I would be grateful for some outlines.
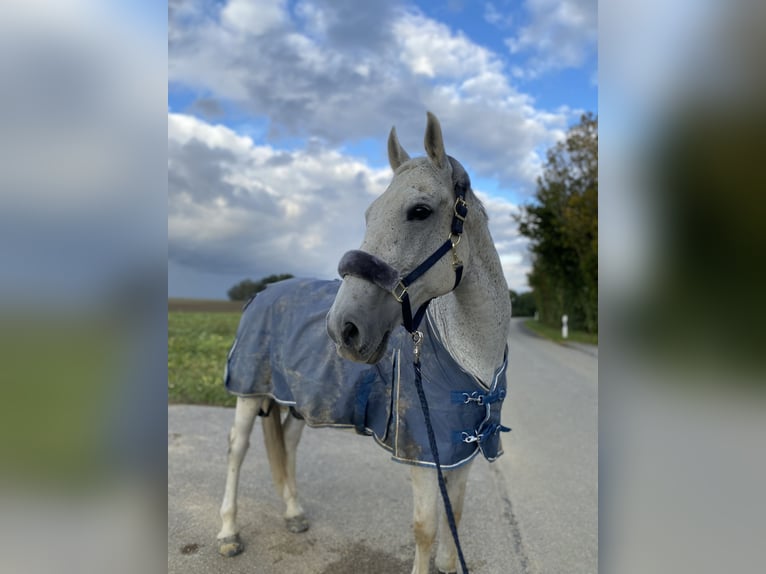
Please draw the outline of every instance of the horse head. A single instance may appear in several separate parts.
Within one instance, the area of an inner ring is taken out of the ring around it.
[[[395,129],[391,130],[388,141],[388,157],[394,176],[386,191],[373,202],[365,213],[366,231],[360,249],[348,252],[341,260],[339,268],[343,281],[327,317],[327,330],[341,356],[354,361],[374,364],[385,355],[389,334],[403,322],[408,330],[415,330],[428,302],[453,290],[461,280],[462,262],[468,260],[470,252],[469,238],[462,235],[463,223],[467,210],[466,196],[470,191],[470,179],[460,164],[446,154],[440,125],[436,117],[429,112],[424,141],[427,156],[412,159],[399,143]],[[415,320],[406,318],[411,309],[415,309]]]

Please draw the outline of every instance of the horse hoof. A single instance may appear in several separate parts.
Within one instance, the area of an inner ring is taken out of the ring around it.
[[[238,533],[218,540],[219,544],[219,554],[226,557],[232,557],[238,555],[243,551],[244,547]]]
[[[309,527],[309,523],[305,515],[302,514],[297,516],[288,518],[285,519],[286,527],[290,532],[295,533],[299,533],[307,531]]]

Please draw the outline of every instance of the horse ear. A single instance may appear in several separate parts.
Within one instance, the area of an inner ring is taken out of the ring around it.
[[[396,132],[395,127],[392,127],[388,141],[388,158],[393,171],[395,171],[401,165],[410,159],[410,157],[400,144]]]
[[[447,162],[447,158],[444,147],[442,132],[438,119],[431,112],[427,112],[427,124],[424,141],[424,145],[428,156],[438,169],[443,169]]]

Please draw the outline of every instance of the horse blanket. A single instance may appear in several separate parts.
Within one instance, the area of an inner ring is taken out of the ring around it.
[[[271,285],[245,305],[236,336],[229,353],[224,377],[226,390],[237,396],[269,396],[281,405],[290,405],[310,426],[352,428],[361,434],[370,435],[399,462],[427,466],[435,465],[428,442],[425,423],[414,383],[413,348],[411,337],[401,326],[391,334],[386,355],[375,365],[355,363],[339,356],[326,330],[326,316],[334,301],[341,281],[294,279]],[[442,468],[455,468],[469,461],[480,451],[490,462],[502,454],[499,432],[510,430],[500,424],[500,409],[506,394],[506,356],[486,388],[460,367],[444,347],[429,319],[424,322],[421,358],[422,379]]]

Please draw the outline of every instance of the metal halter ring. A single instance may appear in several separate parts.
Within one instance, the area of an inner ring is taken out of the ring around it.
[[[392,291],[392,294],[396,300],[402,304],[404,295],[407,293],[407,287],[400,280]],[[398,288],[400,290],[398,294],[397,292]]]

